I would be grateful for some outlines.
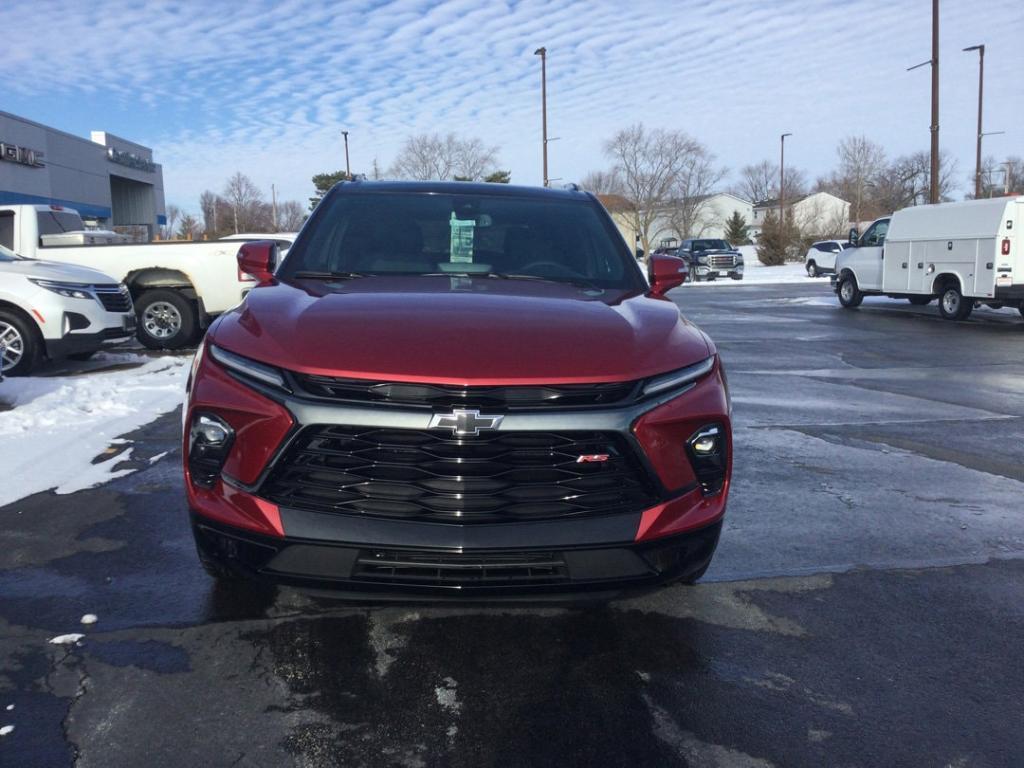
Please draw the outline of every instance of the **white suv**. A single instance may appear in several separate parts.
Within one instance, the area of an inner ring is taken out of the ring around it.
[[[835,273],[837,255],[845,249],[850,247],[850,243],[836,240],[828,240],[812,243],[805,256],[805,266],[807,273],[810,277],[816,277],[820,275]]]
[[[92,269],[25,258],[0,245],[0,375],[28,375],[43,356],[54,360],[65,356],[83,360],[96,352],[105,342],[131,336],[135,329],[135,316],[128,289],[103,273]]]

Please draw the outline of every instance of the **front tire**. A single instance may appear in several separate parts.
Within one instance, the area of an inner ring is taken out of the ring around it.
[[[42,344],[34,328],[21,316],[14,312],[0,309],[0,344],[4,345],[0,366],[5,376],[28,376],[38,363],[42,355]]]
[[[144,346],[151,349],[179,349],[188,345],[193,340],[198,324],[198,319],[194,305],[177,291],[162,289],[145,291],[135,302],[138,321],[137,337]]]
[[[974,301],[964,297],[958,284],[950,283],[945,286],[939,297],[939,310],[942,317],[949,320],[964,320],[968,318],[973,310]]]
[[[843,307],[852,309],[860,306],[865,295],[860,291],[855,278],[848,274],[840,278],[838,289],[837,291],[840,303]]]
[[[815,262],[813,261],[807,262],[806,269],[809,278],[815,278],[819,276],[820,272]]]

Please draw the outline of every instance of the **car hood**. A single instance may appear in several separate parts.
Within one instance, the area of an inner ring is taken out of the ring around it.
[[[59,281],[93,284],[117,284],[117,280],[102,272],[87,267],[33,259],[21,259],[16,261],[6,262],[0,262],[0,273],[23,275],[29,277]]]
[[[283,368],[304,373],[359,378],[471,385],[604,382],[637,379],[696,363],[714,351],[698,328],[682,318],[673,302],[635,294],[605,292],[599,296],[566,284],[445,277],[369,277],[328,285],[310,281],[259,287],[250,293],[243,304],[221,317],[209,334],[214,343],[233,352]]]

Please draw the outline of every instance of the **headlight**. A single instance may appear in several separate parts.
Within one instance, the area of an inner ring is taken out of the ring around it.
[[[40,287],[68,298],[89,299],[93,299],[93,295],[91,291],[92,286],[89,284],[55,281],[32,278],[27,278],[33,283]]]
[[[708,261],[708,256],[703,254],[697,256],[697,262],[701,264],[706,264]]]
[[[713,356],[693,365],[668,373],[653,377],[645,382],[642,388],[642,395],[647,396],[673,389],[679,388],[692,383],[709,373],[714,367],[715,358]]]
[[[211,357],[226,368],[242,375],[272,386],[279,389],[286,389],[284,377],[278,369],[252,360],[223,349],[211,343],[209,350]]]

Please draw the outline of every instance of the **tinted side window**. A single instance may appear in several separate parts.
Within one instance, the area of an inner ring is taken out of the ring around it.
[[[880,246],[884,244],[889,224],[888,220],[882,220],[877,222],[866,232],[861,245],[870,246]]]
[[[12,250],[14,247],[14,216],[13,212],[0,212],[0,245]]]

